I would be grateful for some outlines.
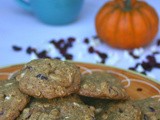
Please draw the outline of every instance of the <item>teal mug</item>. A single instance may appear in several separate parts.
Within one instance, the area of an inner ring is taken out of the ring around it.
[[[37,18],[45,23],[55,25],[61,25],[70,23],[76,20],[78,17],[83,5],[84,1],[85,0],[30,0],[27,2],[24,0],[16,0],[19,4],[20,6],[26,10],[34,13]]]

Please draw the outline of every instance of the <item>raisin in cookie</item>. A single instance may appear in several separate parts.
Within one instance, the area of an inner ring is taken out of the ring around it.
[[[37,59],[39,60],[34,60],[25,65],[25,67],[21,70],[21,74],[20,75],[16,77],[19,82],[19,86],[21,91],[31,96],[33,96],[37,98],[46,98],[50,99],[58,97],[66,96],[79,90],[80,85],[80,81],[81,77],[79,68],[72,63],[68,62],[66,62],[54,59],[55,60],[49,59]]]
[[[94,98],[111,99],[127,99],[128,97],[128,96],[124,88],[120,82],[121,81],[112,75],[106,72],[93,72],[92,74],[88,74],[82,75],[81,86],[80,91],[79,89],[79,94],[85,96],[94,97]]]
[[[93,120],[94,118],[94,109],[93,109],[88,106],[83,104],[83,102],[77,97],[79,96],[66,96],[68,97],[61,98],[57,98],[52,100],[48,100],[36,99],[31,103],[29,107],[24,109],[22,113],[17,120]]]
[[[0,120],[14,120],[20,113],[29,101],[29,96],[24,94],[19,91],[18,87],[18,83],[13,79],[10,80],[0,81]]]
[[[140,100],[136,101],[135,104],[136,105],[140,107],[143,113],[143,119],[146,120],[160,120],[160,101],[157,100],[159,99],[153,98],[146,98],[148,99]]]

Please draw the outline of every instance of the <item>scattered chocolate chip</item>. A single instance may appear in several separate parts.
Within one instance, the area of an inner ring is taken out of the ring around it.
[[[37,53],[38,58],[51,58],[47,55],[47,51],[45,50],[41,51],[43,52]]]
[[[89,39],[87,38],[85,38],[84,41],[84,43],[88,44],[89,43]]]
[[[98,52],[97,50],[96,52],[102,59],[106,59],[108,57],[107,54]]]
[[[149,107],[149,109],[151,112],[155,112],[155,109],[153,107]]]
[[[69,43],[73,43],[75,40],[75,38],[73,37],[69,37],[68,40]]]
[[[74,57],[70,54],[65,54],[64,57],[69,60],[72,60],[73,58]]]
[[[93,47],[89,47],[88,50],[89,53],[94,53],[95,51]]]
[[[14,45],[12,47],[14,51],[21,51],[23,49],[21,47]]]
[[[153,66],[150,66],[152,65],[147,62],[142,62],[141,66],[147,71],[151,71]]]
[[[134,59],[138,59],[140,57],[135,55],[134,55],[133,51],[130,51],[129,53]]]
[[[142,73],[140,74],[147,75],[145,71],[139,73]]]
[[[137,91],[141,92],[143,89],[141,88],[137,88]]]
[[[156,51],[157,52],[153,52],[153,56],[154,55],[160,54],[160,52]]]
[[[45,76],[41,74],[38,74],[36,77],[39,79],[44,80],[48,80],[48,77]]]
[[[155,67],[158,68],[160,68],[160,63],[156,63]]]
[[[136,71],[136,68],[132,67],[130,67],[129,70]]]
[[[156,62],[156,60],[154,56],[148,55],[150,56],[145,57],[148,59],[148,63],[153,67],[155,66]]]
[[[27,55],[28,54],[31,54],[33,51],[33,53],[37,53],[37,50],[34,48],[28,47],[26,50]]]
[[[157,44],[157,46],[160,46],[160,39],[158,39]]]
[[[119,108],[119,112],[122,113],[123,113],[123,110]]]

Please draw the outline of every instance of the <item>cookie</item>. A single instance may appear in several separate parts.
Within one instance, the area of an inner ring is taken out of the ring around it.
[[[120,102],[114,103],[114,102],[109,104],[105,107],[103,107],[103,109],[100,113],[96,115],[96,120],[141,120],[142,118],[142,113],[139,107],[135,107],[132,102]]]
[[[159,101],[155,98],[146,98],[148,99],[140,100],[136,101],[135,104],[136,106],[140,107],[141,111],[142,109],[143,115],[143,120],[160,120],[160,101]]]
[[[86,105],[81,101],[80,100],[77,96],[66,96],[68,97],[53,99],[55,100],[48,100],[36,99],[32,102],[28,108],[25,108],[20,116],[17,120],[53,120],[93,120],[94,118],[94,109],[93,109]]]
[[[67,96],[78,91],[80,87],[80,81],[81,77],[79,68],[72,63],[58,60],[54,59],[37,59],[39,60],[34,60],[25,65],[25,67],[21,70],[21,74],[20,75],[16,77],[19,82],[19,86],[21,91],[31,96],[33,96],[37,98],[46,98],[51,99],[53,98]]]
[[[106,72],[94,72],[91,74],[86,74],[82,75],[81,86],[79,92],[80,95],[92,97],[96,98],[107,99],[127,99],[128,97],[128,96],[124,88],[120,82],[121,81],[112,75]]]
[[[19,91],[18,87],[18,83],[13,79],[10,80],[0,81],[0,120],[14,120],[20,113],[27,104],[29,101],[29,96],[24,94]]]

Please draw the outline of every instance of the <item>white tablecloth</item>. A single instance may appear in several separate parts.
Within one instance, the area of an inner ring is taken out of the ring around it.
[[[86,46],[81,46],[82,40],[86,37],[90,38],[96,34],[94,23],[94,19],[97,12],[100,8],[107,0],[86,0],[78,20],[75,22],[71,24],[63,26],[50,26],[42,23],[37,20],[32,13],[30,13],[20,8],[17,4],[15,0],[0,0],[0,67],[4,66],[14,64],[30,61],[33,56],[27,55],[25,51],[28,46],[36,47],[38,49],[45,49],[48,45],[48,41],[53,39],[67,38],[71,36],[75,37],[79,42],[75,43],[78,45],[71,50],[70,51],[73,55],[78,53],[77,52],[77,51],[81,51],[81,57],[75,57],[74,60],[77,61],[89,62],[96,63],[96,60],[94,60],[90,59],[90,55],[86,51]],[[111,48],[108,46],[104,44],[100,44],[97,48],[101,51],[108,51],[115,57],[120,54],[125,56],[125,54],[126,54],[124,50],[119,50]],[[112,60],[108,60],[105,64],[112,65],[127,69],[128,65],[126,65],[126,61],[124,60],[118,61],[117,59],[117,63],[112,63]],[[160,1],[158,0],[146,0],[149,4],[156,8],[157,11],[160,17]],[[17,45],[22,47],[24,49],[20,52],[17,52],[13,51],[12,47],[13,45]],[[160,80],[158,76],[158,72],[160,72],[160,70],[155,69],[157,70],[153,70],[151,75],[150,76]],[[146,50],[147,49],[152,49],[149,47],[145,49],[145,50],[145,54],[149,54],[149,50]],[[160,36],[160,32],[159,32],[155,39],[156,41]],[[131,64],[134,62],[132,60],[131,63],[128,62],[128,64]],[[160,57],[158,60],[160,61]]]

